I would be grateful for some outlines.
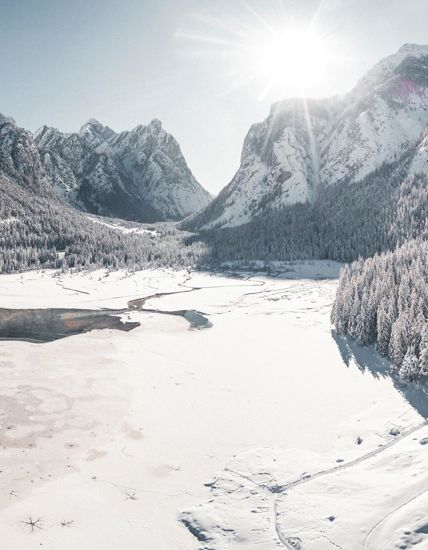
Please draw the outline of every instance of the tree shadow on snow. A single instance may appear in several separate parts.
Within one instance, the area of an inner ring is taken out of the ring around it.
[[[331,335],[337,346],[345,366],[350,367],[356,366],[362,373],[370,373],[375,379],[386,378],[391,379],[395,388],[422,417],[428,418],[428,388],[421,384],[404,382],[393,372],[391,363],[376,352],[373,346],[367,347],[360,346],[354,341],[348,337],[337,334],[333,329]]]

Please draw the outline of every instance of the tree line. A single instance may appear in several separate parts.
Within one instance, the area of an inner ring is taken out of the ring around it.
[[[338,333],[351,336],[360,344],[365,345],[375,344],[378,351],[392,360],[395,369],[403,379],[414,380],[427,377],[428,373],[428,242],[420,238],[409,241],[394,251],[380,254],[365,260],[361,259],[342,269],[338,290],[331,317]]]
[[[43,268],[82,269],[101,267],[115,269],[121,268],[142,269],[168,266],[181,268],[195,265],[205,249],[203,243],[184,244],[187,233],[180,231],[172,224],[155,224],[156,233],[125,232],[94,222],[85,215],[65,205],[50,195],[37,194],[4,178],[0,182],[0,273],[11,273]]]
[[[385,165],[361,182],[338,184],[324,188],[315,202],[291,205],[266,213],[242,226],[201,231],[188,237],[186,243],[203,242],[206,246],[206,253],[198,259],[203,266],[215,265],[235,260],[243,261],[260,260],[264,261],[310,259],[332,259],[344,262],[351,262],[361,257],[367,258],[384,251],[394,249],[411,238],[428,235],[427,215],[428,211],[428,185],[426,175],[420,174],[409,180],[405,178],[406,168],[401,164]],[[190,227],[185,222],[181,227]]]

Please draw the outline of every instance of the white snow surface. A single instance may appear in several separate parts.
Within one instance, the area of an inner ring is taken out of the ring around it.
[[[69,275],[50,272],[0,276],[2,307],[31,307],[122,308],[132,299],[161,292],[180,292],[148,300],[147,306],[165,311],[190,308],[206,313],[213,326],[204,330],[191,330],[182,318],[139,311],[132,314],[142,325],[131,332],[95,331],[44,344],[0,341],[1,394],[0,531],[7,550],[53,549],[106,550],[114,549],[181,550],[361,549],[428,548],[427,519],[428,445],[419,444],[428,434],[423,419],[427,396],[419,389],[400,385],[388,375],[388,365],[371,351],[332,337],[329,316],[338,280],[317,278],[332,273],[332,266],[321,263],[311,269],[315,278],[295,279],[299,270],[308,277],[308,266],[295,264],[283,275],[272,279],[260,273],[239,276],[157,270],[132,273],[102,271]]]
[[[148,234],[153,236],[157,236],[157,231],[144,228],[139,225],[135,225],[131,222],[125,222],[121,220],[112,220],[108,218],[103,219],[96,217],[92,216],[88,216],[88,219],[94,223],[102,225],[109,228],[120,232],[124,234]]]

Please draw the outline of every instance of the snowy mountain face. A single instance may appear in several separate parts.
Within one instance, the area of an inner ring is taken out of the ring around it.
[[[35,138],[44,169],[51,180],[55,193],[73,205],[97,214],[107,215],[148,222],[180,219],[206,206],[211,200],[210,194],[202,188],[193,176],[187,165],[176,140],[162,129],[161,123],[156,119],[147,126],[138,126],[131,131],[117,133],[95,120],[91,120],[77,133],[67,134],[45,126],[38,131]]]
[[[240,168],[232,181],[206,209],[189,220],[188,225],[196,228],[231,227],[245,223],[266,211],[299,202],[314,201],[327,185],[360,182],[385,164],[394,162],[410,151],[419,143],[428,125],[428,46],[406,44],[395,54],[384,59],[369,71],[351,92],[343,96],[320,100],[286,100],[273,105],[267,119],[251,128],[244,142]]]
[[[42,162],[37,147],[29,133],[23,129],[17,127],[13,119],[0,114],[0,175],[14,181],[20,185],[27,187],[35,191],[44,191],[49,189],[50,181]]]

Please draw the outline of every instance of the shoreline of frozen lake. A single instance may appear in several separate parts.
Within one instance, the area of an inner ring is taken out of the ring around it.
[[[89,549],[137,548],[164,549],[277,549],[285,545],[281,535],[302,540],[303,549],[319,548],[318,526],[335,545],[344,534],[369,536],[367,548],[374,548],[388,519],[372,535],[367,535],[379,519],[375,514],[388,515],[389,500],[385,497],[372,517],[367,510],[338,515],[326,527],[317,514],[327,502],[339,506],[341,492],[351,499],[339,481],[331,484],[339,490],[322,503],[310,491],[320,479],[295,488],[285,497],[279,486],[294,478],[329,467],[338,460],[351,461],[394,439],[392,428],[403,433],[422,422],[427,398],[418,390],[402,385],[387,375],[387,365],[372,352],[332,337],[329,314],[337,284],[335,280],[272,279],[259,274],[243,278],[197,273],[157,270],[132,274],[96,272],[71,275],[32,273],[0,277],[2,307],[71,307],[87,309],[120,308],[134,298],[183,289],[183,285],[199,288],[194,292],[172,294],[148,300],[147,308],[203,311],[214,324],[209,331],[189,331],[185,319],[136,310],[129,315],[142,325],[131,332],[95,331],[40,345],[23,342],[0,342],[2,389],[0,393],[2,457],[0,461],[0,528],[11,550],[36,548]],[[381,457],[390,457],[385,469],[402,474],[394,458],[394,449],[413,457],[405,439],[374,457],[376,473],[382,472]],[[424,485],[428,447],[415,442],[415,457],[405,469]],[[404,505],[393,529],[409,526],[408,540],[419,536],[422,548],[428,538],[409,522]],[[307,512],[300,504],[309,494],[314,501],[308,523],[301,523]],[[262,486],[275,487],[277,522],[272,515],[272,502]],[[184,518],[206,538],[200,541],[179,521]],[[395,508],[411,497],[403,487],[404,495],[390,495]],[[363,548],[358,540],[347,539],[343,549]],[[362,484],[347,471],[347,486]],[[287,523],[287,517],[294,517],[294,526]],[[367,487],[367,499],[374,498]]]

